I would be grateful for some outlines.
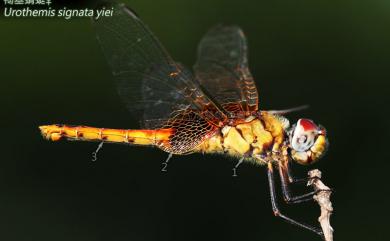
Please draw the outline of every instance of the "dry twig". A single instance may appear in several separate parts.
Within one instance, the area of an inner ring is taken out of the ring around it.
[[[321,173],[317,168],[308,172],[310,179],[307,185],[311,185],[314,189],[319,191],[313,198],[319,205],[321,209],[321,214],[318,220],[320,224],[323,231],[324,237],[326,241],[333,241],[333,229],[330,224],[330,217],[333,211],[332,204],[330,200],[330,196],[332,192],[332,190],[324,184],[321,180]]]

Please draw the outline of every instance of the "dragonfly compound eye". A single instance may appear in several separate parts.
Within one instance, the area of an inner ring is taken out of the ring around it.
[[[300,119],[294,127],[290,135],[290,144],[292,148],[291,152],[292,158],[296,161],[301,164],[310,164],[318,160],[325,152],[327,148],[328,144],[326,137],[326,131],[322,126],[318,127],[313,121],[306,119]]]
[[[318,127],[311,120],[305,119],[300,119],[295,126],[295,127],[292,133],[291,141],[291,145],[294,150],[300,152],[306,151],[310,149],[313,145],[318,132]]]

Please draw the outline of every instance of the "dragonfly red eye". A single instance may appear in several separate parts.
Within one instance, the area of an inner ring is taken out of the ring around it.
[[[303,130],[306,131],[313,131],[318,129],[317,125],[312,121],[308,119],[299,119],[298,121],[298,125],[302,126]]]

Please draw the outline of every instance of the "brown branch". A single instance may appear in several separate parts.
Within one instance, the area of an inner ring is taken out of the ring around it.
[[[333,229],[330,224],[330,217],[333,211],[332,202],[331,204],[330,198],[332,190],[324,184],[321,180],[321,173],[317,168],[308,172],[310,179],[307,185],[311,185],[318,193],[313,197],[315,201],[319,204],[321,210],[321,214],[318,220],[321,226],[324,235],[325,241],[333,241]]]

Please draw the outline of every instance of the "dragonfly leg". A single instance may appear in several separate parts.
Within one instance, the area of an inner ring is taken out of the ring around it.
[[[273,212],[276,217],[279,217],[288,222],[299,227],[309,230],[323,237],[323,233],[321,229],[302,223],[288,217],[282,214],[279,209],[276,196],[274,180],[273,168],[272,163],[270,163],[269,161],[267,170],[269,185],[270,191],[270,195]]]
[[[313,200],[313,196],[323,190],[318,190],[309,192],[305,194],[300,195],[296,195],[296,196],[291,194],[290,185],[292,183],[297,183],[306,182],[311,178],[306,178],[298,179],[292,178],[292,176],[288,164],[281,164],[280,162],[278,166],[279,170],[279,174],[280,178],[283,197],[286,203],[293,204],[295,204]]]
[[[104,142],[101,142],[98,146],[96,150],[93,152],[92,153],[92,161],[96,161],[97,159],[97,154],[102,147]]]
[[[163,172],[167,172],[167,168],[169,160],[171,159],[173,154],[171,153],[170,152],[166,160],[162,163],[163,167],[161,170]]]
[[[237,177],[237,172],[236,171],[238,167],[243,161],[245,157],[241,157],[243,158],[239,159],[238,163],[236,164],[232,170],[233,170],[233,175],[231,176],[236,177]]]
[[[285,175],[287,175],[288,182],[291,183],[305,183],[305,184],[309,181],[313,179],[315,179],[318,177],[312,177],[298,178],[294,177],[294,176],[291,170],[290,165],[291,165],[290,162],[285,162],[282,164],[279,165],[283,165],[284,171],[285,171]]]

